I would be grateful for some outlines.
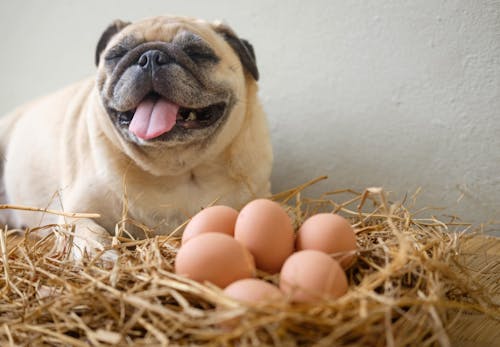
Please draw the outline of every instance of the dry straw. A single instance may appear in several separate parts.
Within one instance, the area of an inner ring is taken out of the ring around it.
[[[295,305],[277,302],[248,307],[224,296],[221,290],[209,284],[200,284],[174,274],[172,270],[179,243],[179,236],[158,236],[144,240],[132,240],[119,236],[113,238],[112,247],[119,252],[119,261],[112,265],[104,263],[97,258],[84,260],[83,264],[76,264],[54,246],[57,237],[71,241],[71,228],[51,226],[30,230],[22,238],[14,231],[0,230],[0,346],[36,346],[40,345],[91,346],[133,345],[140,346],[192,345],[283,346],[381,346],[432,345],[451,346],[449,332],[462,312],[478,312],[499,319],[499,306],[490,299],[492,295],[471,280],[467,268],[460,263],[461,244],[471,236],[453,230],[465,230],[468,226],[455,221],[443,222],[433,218],[422,219],[406,207],[413,204],[414,196],[401,203],[391,203],[381,189],[372,188],[360,193],[349,190],[328,192],[318,199],[302,198],[302,190],[321,178],[272,197],[287,208],[296,226],[313,213],[326,210],[340,213],[349,218],[356,229],[359,248],[357,263],[348,270],[349,292],[341,298],[312,305]],[[127,222],[118,223],[117,235],[125,235]],[[231,329],[221,323],[235,318],[240,322]],[[55,231],[44,238],[33,237],[43,229]],[[269,281],[277,283],[277,276],[259,275]]]

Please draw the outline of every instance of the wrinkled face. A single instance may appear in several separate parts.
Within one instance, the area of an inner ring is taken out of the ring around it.
[[[97,83],[102,102],[112,122],[126,140],[144,146],[172,146],[196,144],[205,144],[228,128],[226,132],[235,131],[242,122],[241,102],[244,96],[246,78],[258,78],[252,47],[246,41],[238,39],[228,27],[191,19],[168,17],[156,17],[131,24],[117,21],[108,28],[101,38],[96,53],[96,60],[99,70]]]

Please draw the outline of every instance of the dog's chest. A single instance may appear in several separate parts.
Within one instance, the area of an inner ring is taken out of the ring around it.
[[[251,196],[243,185],[232,179],[222,170],[215,170],[211,172],[190,172],[182,176],[144,179],[135,181],[127,187],[127,197],[130,217],[152,229],[155,234],[168,234],[189,218],[205,207],[213,203],[229,205],[239,209]]]

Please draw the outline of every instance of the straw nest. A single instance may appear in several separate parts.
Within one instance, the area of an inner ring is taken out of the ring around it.
[[[120,252],[119,261],[112,265],[102,262],[98,257],[76,264],[68,259],[67,253],[54,249],[55,238],[66,238],[71,242],[71,228],[51,226],[30,230],[21,238],[15,231],[2,230],[0,236],[0,345],[26,345],[105,346],[118,345],[151,346],[182,345],[224,345],[253,346],[276,345],[360,346],[450,345],[448,330],[462,311],[473,311],[496,316],[499,311],[484,288],[479,287],[470,280],[466,268],[458,261],[463,241],[470,236],[450,229],[466,230],[467,226],[452,218],[448,223],[432,218],[419,218],[420,211],[410,212],[414,197],[399,203],[389,201],[381,189],[372,188],[360,193],[350,190],[329,192],[317,199],[305,199],[301,191],[316,180],[272,197],[287,208],[297,226],[310,215],[319,211],[335,211],[349,218],[356,229],[359,249],[356,264],[347,271],[350,286],[347,294],[340,299],[307,305],[294,305],[287,303],[270,303],[249,307],[225,297],[220,289],[209,284],[200,284],[174,274],[173,267],[179,244],[178,233],[141,240],[133,240],[119,236],[113,237],[113,248]],[[34,237],[42,229],[54,229],[53,233],[41,239]],[[231,329],[222,323],[235,317],[240,323]],[[117,225],[117,235],[124,234],[128,220]],[[276,283],[278,278],[261,273],[260,277]]]

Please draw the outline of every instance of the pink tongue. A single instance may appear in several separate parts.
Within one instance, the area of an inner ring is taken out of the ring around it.
[[[174,127],[179,107],[178,105],[171,103],[162,98],[155,100],[148,98],[139,103],[129,126],[129,131],[131,132],[141,139],[148,140],[159,136],[169,131]]]

